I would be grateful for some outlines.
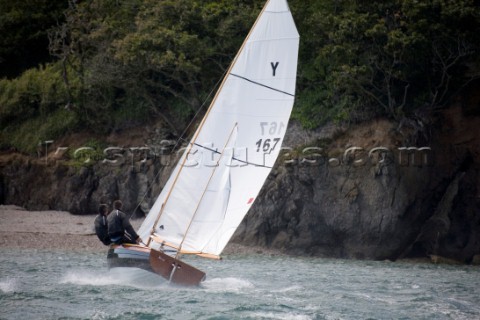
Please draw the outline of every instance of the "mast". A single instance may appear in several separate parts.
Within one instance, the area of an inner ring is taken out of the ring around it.
[[[173,282],[183,284],[198,284],[206,277],[204,273],[177,258],[184,254],[193,254],[204,257],[218,258],[254,202],[278,158],[294,102],[298,57],[299,35],[286,0],[268,0],[265,4],[225,74],[219,87],[189,144],[139,230],[140,235],[151,248],[150,263],[152,270]],[[232,148],[232,156],[226,156],[228,148]],[[173,253],[163,247],[175,249]]]
[[[226,81],[243,49],[248,41],[253,31],[268,5],[271,0],[267,0],[256,20],[249,32],[242,45],[238,51],[234,59],[230,65],[223,79],[221,84],[207,110],[199,126],[190,142],[187,150],[184,155],[185,155],[183,160],[173,182],[165,199],[162,205],[159,213],[154,223],[150,232],[150,236],[147,242],[147,247],[150,243],[152,238],[151,238],[163,213],[167,203],[177,183],[178,179],[194,145],[217,99],[221,91],[224,86]],[[185,233],[182,243],[186,236]]]

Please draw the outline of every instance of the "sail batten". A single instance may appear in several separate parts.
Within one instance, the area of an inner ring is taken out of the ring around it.
[[[139,230],[142,239],[149,239],[152,233],[167,242],[178,246],[180,252],[188,252],[219,256],[257,197],[279,154],[294,101],[299,38],[294,22],[285,0],[269,0],[229,69],[204,118],[147,217]],[[232,128],[236,129],[232,138]]]

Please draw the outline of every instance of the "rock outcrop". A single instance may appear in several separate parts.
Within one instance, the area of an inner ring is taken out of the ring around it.
[[[234,242],[250,245],[270,247],[294,254],[363,259],[395,259],[406,257],[442,256],[468,263],[480,253],[480,116],[469,108],[469,114],[459,105],[438,113],[429,125],[419,122],[401,128],[385,120],[376,120],[347,129],[329,126],[315,132],[303,131],[297,123],[292,123],[284,144],[285,152],[279,159],[257,200],[233,238]],[[137,217],[145,214],[153,203],[173,168],[174,156],[152,151],[151,145],[160,146],[161,136],[154,139],[149,135],[146,155],[135,155],[135,149],[121,148],[118,158],[124,159],[118,163],[102,161],[83,166],[74,166],[63,160],[52,160],[46,165],[42,159],[32,159],[18,155],[3,155],[0,164],[0,202],[37,210],[63,210],[78,214],[94,214],[99,203],[122,199],[128,212],[133,212]]]

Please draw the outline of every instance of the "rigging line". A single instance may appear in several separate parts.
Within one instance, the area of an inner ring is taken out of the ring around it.
[[[178,147],[180,139],[181,140],[186,140],[182,137],[184,137],[186,133],[200,113],[200,112],[205,106],[207,102],[214,92],[218,87],[222,80],[225,76],[228,71],[229,70],[225,70],[222,75],[215,84],[212,89],[209,93],[200,107],[192,118],[192,119],[185,128],[178,139],[172,150],[174,150]]]
[[[200,113],[204,108],[207,102],[212,95],[216,88],[218,88],[219,84],[225,76],[228,70],[225,71],[215,84],[212,89],[204,100],[204,101],[183,131],[172,149],[172,153],[179,145],[179,141],[187,141],[183,137],[194,122]],[[153,184],[149,184],[146,190],[141,199],[135,208],[130,215],[129,219],[131,219],[133,215],[145,200],[149,191],[151,190]],[[163,171],[159,170],[151,181],[155,181],[162,172]]]
[[[236,74],[230,73],[230,75],[231,75],[238,78],[245,80],[252,83],[269,89],[275,91],[285,94],[290,96],[295,97],[295,95],[272,87],[266,85],[252,80],[242,76]]]
[[[254,24],[250,30],[247,36],[241,46],[234,59],[228,69],[211,103],[198,127],[191,140],[194,143],[198,137],[210,113],[213,108],[220,93],[227,80],[227,74],[231,73],[232,70],[249,39],[267,7],[270,0],[268,0],[262,9]],[[160,218],[163,214],[164,208],[166,204],[169,200],[171,194],[176,185],[178,179],[181,173],[187,158],[191,151],[192,146],[190,144],[190,149],[186,150],[184,154],[185,156],[182,162],[170,188],[164,200],[164,202],[156,220],[156,223],[153,225],[152,230],[150,235],[152,235]]]
[[[238,59],[239,56],[246,44],[250,37],[250,36],[267,6],[270,0],[268,0],[262,9],[254,24],[249,31],[241,46],[230,65],[225,71],[216,83],[201,106],[192,119],[180,136],[175,145],[173,150],[177,147],[180,140],[184,140],[183,137],[189,128],[193,123],[195,119],[203,108],[210,97],[216,88],[220,88],[216,93],[209,107],[205,116],[205,119],[217,98],[218,94],[226,81],[226,75],[231,74],[230,72]],[[203,124],[203,120],[199,127],[201,128]]]
[[[245,160],[240,159],[233,156],[232,159],[245,164],[248,165],[252,165],[257,167],[261,167],[271,169],[273,169],[273,167],[259,164],[250,162]],[[199,144],[195,142],[193,142],[193,143],[184,139],[183,140],[183,141],[188,143],[189,144],[194,145],[196,146],[220,155],[222,154],[216,149],[213,149]]]
[[[131,219],[134,214],[141,205],[145,199],[152,186],[152,184],[151,184],[149,185],[148,185],[147,189],[142,197],[142,198],[137,205],[130,215],[129,217],[129,221]],[[153,180],[154,181],[155,181],[157,177],[160,173],[161,171],[159,170],[155,176]]]

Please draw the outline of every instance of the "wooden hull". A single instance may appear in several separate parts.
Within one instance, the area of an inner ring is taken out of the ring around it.
[[[156,273],[171,282],[179,285],[190,286],[198,286],[206,277],[205,273],[186,263],[162,252],[142,246],[136,245],[115,245],[110,247],[107,256],[107,263],[109,268],[122,267],[133,267]]]
[[[162,252],[151,249],[150,258],[150,264],[154,272],[160,275],[171,282],[176,284],[190,286],[196,286],[206,279],[206,274],[192,266],[180,260],[174,258]]]

